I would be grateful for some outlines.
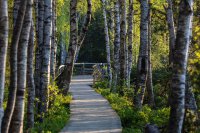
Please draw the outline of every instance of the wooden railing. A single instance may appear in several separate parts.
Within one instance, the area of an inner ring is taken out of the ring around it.
[[[107,78],[107,71],[106,66],[107,68],[107,63],[75,63],[74,66],[74,73],[72,74],[77,75],[92,75],[93,77],[93,83],[101,81],[106,78]],[[60,76],[63,71],[65,67],[65,65],[63,65],[59,67],[59,74]]]
[[[75,63],[74,66],[74,74],[77,75],[92,75],[94,71],[94,66],[100,66],[104,65],[105,67],[106,63]]]

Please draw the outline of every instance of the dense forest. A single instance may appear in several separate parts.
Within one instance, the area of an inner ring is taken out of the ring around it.
[[[94,90],[108,100],[112,109],[116,111],[120,118],[123,128],[122,133],[129,133],[200,133],[200,30],[200,0],[192,1],[194,0],[0,0],[0,132],[4,133],[43,132],[59,132],[69,122],[70,116],[70,103],[73,99],[73,95],[69,91],[73,76],[79,75],[75,66],[85,63],[92,64],[93,76],[95,78],[97,67],[99,80],[92,85]]]

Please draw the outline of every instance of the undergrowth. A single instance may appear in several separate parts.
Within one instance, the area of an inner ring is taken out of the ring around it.
[[[110,93],[110,89],[108,89],[104,88],[104,83],[99,83],[95,85],[96,91],[105,97],[110,103],[112,107],[118,114],[121,120],[123,129],[123,133],[140,133],[144,132],[144,128],[146,124],[151,123],[151,124],[155,124],[164,131],[167,126],[167,122],[168,123],[170,109],[168,107],[164,107],[157,109],[152,109],[146,105],[143,106],[141,110],[135,109],[131,100],[130,95],[131,92],[129,92],[127,91],[123,97],[118,95],[117,93]]]
[[[52,85],[48,88],[50,88],[50,98],[49,96],[50,103],[50,107],[46,115],[45,116],[43,123],[39,123],[38,121],[35,122],[35,126],[32,130],[32,133],[36,133],[40,132],[45,133],[58,133],[67,123],[70,117],[70,110],[69,106],[71,99],[72,101],[72,95],[64,96],[58,88],[57,86],[53,85]]]

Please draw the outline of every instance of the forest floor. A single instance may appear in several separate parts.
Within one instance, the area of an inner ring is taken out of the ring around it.
[[[84,76],[77,76],[73,77],[73,78],[70,90],[71,94],[72,92],[73,99],[70,105],[71,114],[69,122],[62,130],[61,133],[120,133],[122,132],[122,128],[120,119],[116,112],[112,109],[108,101],[99,94],[94,91],[95,90],[90,87],[92,84],[92,76],[82,75]]]

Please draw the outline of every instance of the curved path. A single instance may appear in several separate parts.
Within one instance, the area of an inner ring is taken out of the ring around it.
[[[121,133],[122,129],[120,120],[118,116],[114,110],[110,107],[110,105],[107,100],[103,98],[100,94],[96,93],[90,86],[92,83],[92,76],[89,76],[85,75],[83,76],[75,76],[72,81],[70,91],[73,95],[73,99],[70,105],[71,113],[71,115],[69,123],[63,129],[60,133]]]

